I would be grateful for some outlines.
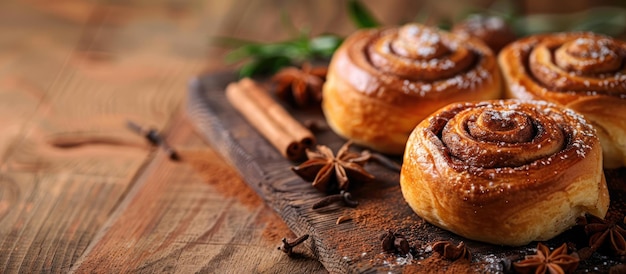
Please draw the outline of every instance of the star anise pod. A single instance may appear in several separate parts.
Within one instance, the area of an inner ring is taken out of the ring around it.
[[[576,253],[569,255],[567,253],[567,246],[565,243],[551,252],[550,252],[549,248],[541,243],[538,243],[537,250],[535,255],[527,255],[524,260],[514,263],[515,270],[520,273],[549,273],[553,274],[560,273],[571,273],[578,267],[579,259]]]
[[[308,160],[298,166],[292,167],[292,170],[306,181],[311,182],[314,187],[323,192],[335,192],[339,190],[347,190],[349,186],[350,180],[363,181],[371,180],[375,177],[366,171],[363,166],[370,156],[367,154],[362,154],[348,151],[351,144],[350,140],[340,148],[335,156],[332,150],[326,146],[322,145],[317,145],[317,151],[305,150]]]
[[[432,248],[434,252],[438,253],[444,258],[448,260],[454,261],[460,259],[471,260],[471,253],[465,246],[464,242],[460,242],[456,247],[452,242],[446,241],[440,241],[433,244]]]
[[[602,248],[618,256],[626,256],[626,230],[615,221],[603,220],[590,215],[583,222],[585,232],[589,237],[589,247],[594,251],[598,250]]]
[[[298,106],[303,107],[321,102],[322,96],[322,88],[326,78],[327,71],[327,67],[313,67],[307,63],[304,63],[301,70],[295,67],[290,67],[284,68],[279,71],[272,77],[272,81],[276,84],[276,92],[277,96],[288,102],[293,103]]]

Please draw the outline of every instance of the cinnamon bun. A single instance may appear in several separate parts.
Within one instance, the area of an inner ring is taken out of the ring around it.
[[[322,109],[331,128],[340,135],[357,143],[385,153],[401,154],[411,130],[424,118],[436,110],[452,102],[498,98],[500,94],[501,82],[496,60],[490,49],[477,39],[460,37],[440,30],[416,24],[410,24],[396,28],[373,29],[358,31],[345,40],[332,58],[323,92]]]
[[[558,33],[532,36],[514,42],[502,50],[499,56],[499,62],[506,82],[507,97],[512,98],[546,100],[572,109],[584,115],[597,130],[603,148],[604,168],[615,168],[626,165],[626,42],[617,40],[607,36],[591,33]]]
[[[516,40],[516,35],[503,18],[495,16],[489,16],[476,14],[470,16],[464,20],[454,25],[452,32],[462,35],[472,36],[480,39],[491,48],[494,53],[498,53],[507,44]]]
[[[473,103],[457,103],[443,108],[418,125],[408,139],[400,177],[401,189],[405,199],[412,209],[428,222],[470,239],[496,244],[516,246],[535,241],[548,240],[574,225],[577,217],[587,213],[603,218],[609,207],[609,197],[602,167],[602,150],[594,129],[582,116],[571,110],[543,101],[502,100]]]

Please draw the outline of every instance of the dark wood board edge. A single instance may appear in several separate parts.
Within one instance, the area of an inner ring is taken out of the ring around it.
[[[274,189],[271,184],[263,184],[264,178],[268,178],[269,171],[265,169],[255,161],[255,157],[243,149],[229,130],[225,127],[215,111],[216,105],[211,105],[209,101],[205,99],[208,93],[220,98],[216,100],[228,104],[223,93],[223,87],[236,79],[234,73],[222,72],[209,77],[197,78],[190,80],[186,108],[187,112],[196,130],[204,136],[210,143],[242,176],[248,185],[256,191],[264,200],[272,208],[285,220],[290,229],[297,235],[308,234],[315,235],[315,228],[304,218],[293,216],[299,216],[297,208],[275,193],[282,193],[281,189]],[[333,252],[324,252],[323,244],[319,238],[312,237],[313,241],[304,242],[330,273],[340,273],[357,272],[356,269],[351,269],[347,263],[343,263],[338,256],[333,255]],[[285,171],[293,164],[283,158],[277,150],[273,156],[276,160],[276,165],[284,166]],[[312,187],[302,187],[302,195],[307,196],[318,197],[319,195]],[[256,139],[266,142],[262,136],[257,134]],[[288,176],[284,181],[288,182],[293,176]],[[233,115],[240,115],[232,109]],[[239,117],[244,125],[243,117]],[[256,134],[255,129],[250,129]],[[230,108],[229,104],[226,108]]]
[[[341,228],[329,224],[329,220],[335,221],[338,216],[313,214],[309,210],[312,203],[323,196],[291,172],[284,172],[291,166],[295,164],[286,160],[274,149],[258,151],[254,145],[243,143],[247,139],[266,143],[261,146],[272,148],[229,104],[225,98],[224,91],[226,85],[236,79],[233,73],[225,72],[200,77],[191,81],[187,101],[187,112],[195,127],[213,146],[242,176],[248,185],[254,189],[281,217],[297,235],[306,234],[313,234],[312,240],[305,242],[328,271],[340,273],[369,273],[380,272],[401,273],[405,265],[395,265],[391,268],[381,262],[380,254],[352,260],[346,260],[344,254],[354,254],[360,249],[354,246],[360,242],[368,246],[371,253],[380,252],[376,234],[386,227],[350,224]],[[423,222],[403,201],[397,181],[397,176],[388,176],[389,171],[374,170],[375,176],[382,175],[387,178],[379,180],[380,185],[360,187],[357,194],[379,191],[386,188],[391,190],[391,205],[384,205],[393,216],[393,222],[397,222],[407,238],[416,242],[421,242],[423,251],[425,246],[437,239],[448,239],[454,241],[464,241],[475,255],[473,263],[481,264],[481,272],[498,273],[504,272],[501,264],[508,256],[532,253],[536,243],[516,248],[496,246],[468,240]],[[608,181],[614,186],[618,183],[619,187],[613,187],[612,200],[617,200],[618,204],[611,203],[613,210],[623,213],[624,187],[626,168],[615,172],[607,172]],[[620,262],[594,252],[593,257],[582,264],[577,271],[582,273],[586,270],[602,270]],[[580,242],[581,231],[573,229],[547,242],[548,245],[555,246],[574,239]],[[318,143],[328,145],[335,151],[344,141],[331,132],[317,135]],[[333,240],[332,235],[345,232],[353,234],[353,244],[338,244]],[[296,119],[309,116],[293,111]],[[402,228],[405,223],[417,224],[410,227]],[[224,118],[231,124],[225,125]],[[432,254],[423,254],[426,258]],[[242,132],[249,135],[241,136]]]

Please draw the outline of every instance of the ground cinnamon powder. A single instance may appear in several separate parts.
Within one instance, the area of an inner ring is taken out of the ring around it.
[[[470,261],[466,260],[462,260],[450,261],[444,259],[439,255],[435,253],[435,254],[423,260],[418,261],[412,264],[405,266],[402,273],[448,273],[453,274],[475,273],[470,264]]]
[[[382,231],[389,229],[402,233],[421,228],[424,222],[417,222],[403,210],[395,210],[390,207],[380,207],[380,204],[390,200],[403,201],[398,184],[384,187],[374,184],[364,184],[353,189],[354,196],[359,198],[360,203],[358,207],[353,209],[344,208],[344,215],[352,217],[352,222],[361,229]],[[263,200],[241,178],[233,168],[229,165],[212,149],[205,148],[203,149],[186,149],[178,151],[182,162],[191,166],[205,182],[209,184],[226,197],[233,198],[248,208],[253,209],[264,205]],[[378,243],[378,238],[356,244],[352,235],[337,233],[335,236],[338,250],[353,250],[349,257],[355,259],[360,258],[371,265],[383,265],[387,262],[393,263],[392,268],[401,267],[397,264],[398,254],[384,253]],[[274,212],[270,208],[260,210],[254,222],[264,225],[262,235],[267,241],[279,243],[283,237],[291,238],[295,237],[284,221]],[[421,272],[426,269],[436,270],[445,268],[456,273],[469,273],[469,263],[462,264],[443,261],[437,257],[427,257],[432,254],[426,254],[424,260],[409,260],[404,273],[410,273],[414,270]],[[417,239],[410,239],[412,246],[423,246],[428,244]]]
[[[250,187],[245,184],[237,172],[229,165],[217,154],[211,149],[205,148],[203,149],[191,149],[179,150],[178,153],[183,163],[188,164],[209,184],[213,186],[216,190],[226,197],[230,198],[234,198],[242,204],[250,208],[254,208],[262,205],[263,201]]]
[[[296,238],[296,235],[291,231],[287,225],[278,214],[271,210],[267,209],[262,211],[257,220],[260,223],[266,224],[262,234],[264,238],[272,242],[280,243],[281,239],[284,237],[291,239]]]
[[[255,221],[260,224],[265,224],[262,235],[269,241],[278,243],[284,237],[291,238],[295,237],[284,221],[275,212],[264,205],[263,201],[254,190],[249,187],[241,178],[239,174],[218,155],[211,149],[206,148],[204,149],[194,149],[178,150],[182,163],[188,164],[209,184],[226,197],[235,199],[243,205],[251,209],[257,208],[261,206],[265,207],[259,213]]]
[[[352,196],[360,202],[359,206],[355,208],[340,208],[342,215],[346,215],[352,218],[351,222],[361,231],[379,231],[383,233],[387,228],[405,235],[413,249],[413,259],[402,260],[402,255],[383,252],[380,242],[376,236],[362,236],[342,232],[339,224],[326,232],[332,234],[334,241],[329,243],[329,247],[338,250],[350,251],[344,255],[354,263],[375,266],[380,270],[402,269],[404,273],[474,273],[480,270],[484,265],[476,261],[472,262],[465,260],[449,261],[441,258],[439,254],[429,251],[427,247],[438,240],[451,240],[444,234],[437,232],[437,228],[426,224],[423,220],[415,217],[413,211],[396,208],[405,204],[398,184],[388,184],[382,185],[374,183],[355,186],[351,188]],[[263,205],[262,199],[248,186],[241,179],[239,175],[212,150],[208,149],[200,150],[184,150],[179,152],[183,162],[191,165],[206,182],[210,184],[226,197],[233,197],[243,204],[251,208],[256,208]],[[268,209],[260,211],[256,219],[258,223],[265,223],[263,237],[272,242],[279,242],[282,237],[295,237],[283,220],[272,210]],[[624,190],[626,184],[621,183],[623,179],[615,180],[610,178],[624,178],[626,174],[625,170],[607,172],[609,187],[612,191],[612,198],[617,198]],[[419,230],[429,230],[428,233],[414,233]],[[394,202],[395,206],[379,206]],[[386,182],[398,180],[395,178],[387,178]],[[422,235],[421,238],[415,238],[415,235]],[[618,180],[621,184],[613,182]],[[620,196],[618,200],[624,200]]]
[[[377,270],[388,270],[403,269],[403,273],[475,273],[479,266],[466,260],[450,261],[443,259],[437,254],[431,251],[426,251],[431,244],[439,240],[448,240],[448,238],[442,237],[434,233],[432,238],[415,238],[416,231],[426,229],[425,223],[421,218],[417,218],[411,210],[404,210],[397,207],[406,206],[401,193],[399,184],[388,184],[384,186],[375,183],[358,186],[352,189],[352,193],[359,201],[359,206],[352,210],[350,214],[358,230],[367,231],[380,231],[381,234],[388,229],[401,234],[408,240],[413,252],[410,256],[393,253],[385,253],[382,248],[382,244],[377,235],[364,240],[357,240],[359,244],[355,244],[354,235],[339,234],[334,236],[340,244],[336,247],[340,250],[353,250],[352,254],[347,254],[350,259],[362,260],[356,264],[363,263],[375,266],[383,266]],[[393,206],[379,206],[385,204],[396,204]]]

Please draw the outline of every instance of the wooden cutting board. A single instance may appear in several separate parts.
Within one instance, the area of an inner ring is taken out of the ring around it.
[[[310,239],[303,244],[308,246],[330,272],[389,272],[393,273],[433,271],[438,272],[456,272],[462,270],[497,273],[506,271],[505,262],[518,259],[527,254],[533,254],[536,243],[514,248],[496,246],[465,239],[429,224],[413,213],[403,199],[399,185],[399,174],[374,162],[366,164],[366,169],[376,176],[376,182],[351,186],[351,193],[360,204],[355,208],[348,208],[335,205],[319,210],[312,210],[312,204],[325,196],[293,173],[289,168],[299,163],[287,161],[226,101],[224,92],[226,85],[236,79],[233,73],[225,72],[200,77],[190,82],[186,109],[197,130],[234,166],[245,180],[286,222],[296,235],[311,234]],[[448,240],[454,243],[464,242],[474,256],[470,263],[451,262],[437,259],[430,247],[437,240]],[[383,252],[379,235],[387,229],[391,229],[404,235],[412,247],[411,257]],[[626,170],[607,171],[612,200],[611,211],[624,214],[625,181]],[[596,271],[607,272],[610,267],[621,263],[618,258],[595,253],[591,258],[581,263],[576,272]],[[580,227],[576,227],[545,243],[552,248],[566,242],[581,248],[587,246],[586,237]],[[345,142],[331,131],[316,132],[317,143],[326,145],[335,151]],[[296,110],[286,107],[298,121],[315,120],[323,121],[324,117],[319,109]],[[341,216],[347,216],[353,219],[336,225],[336,220]],[[356,152],[361,148],[353,147]]]

